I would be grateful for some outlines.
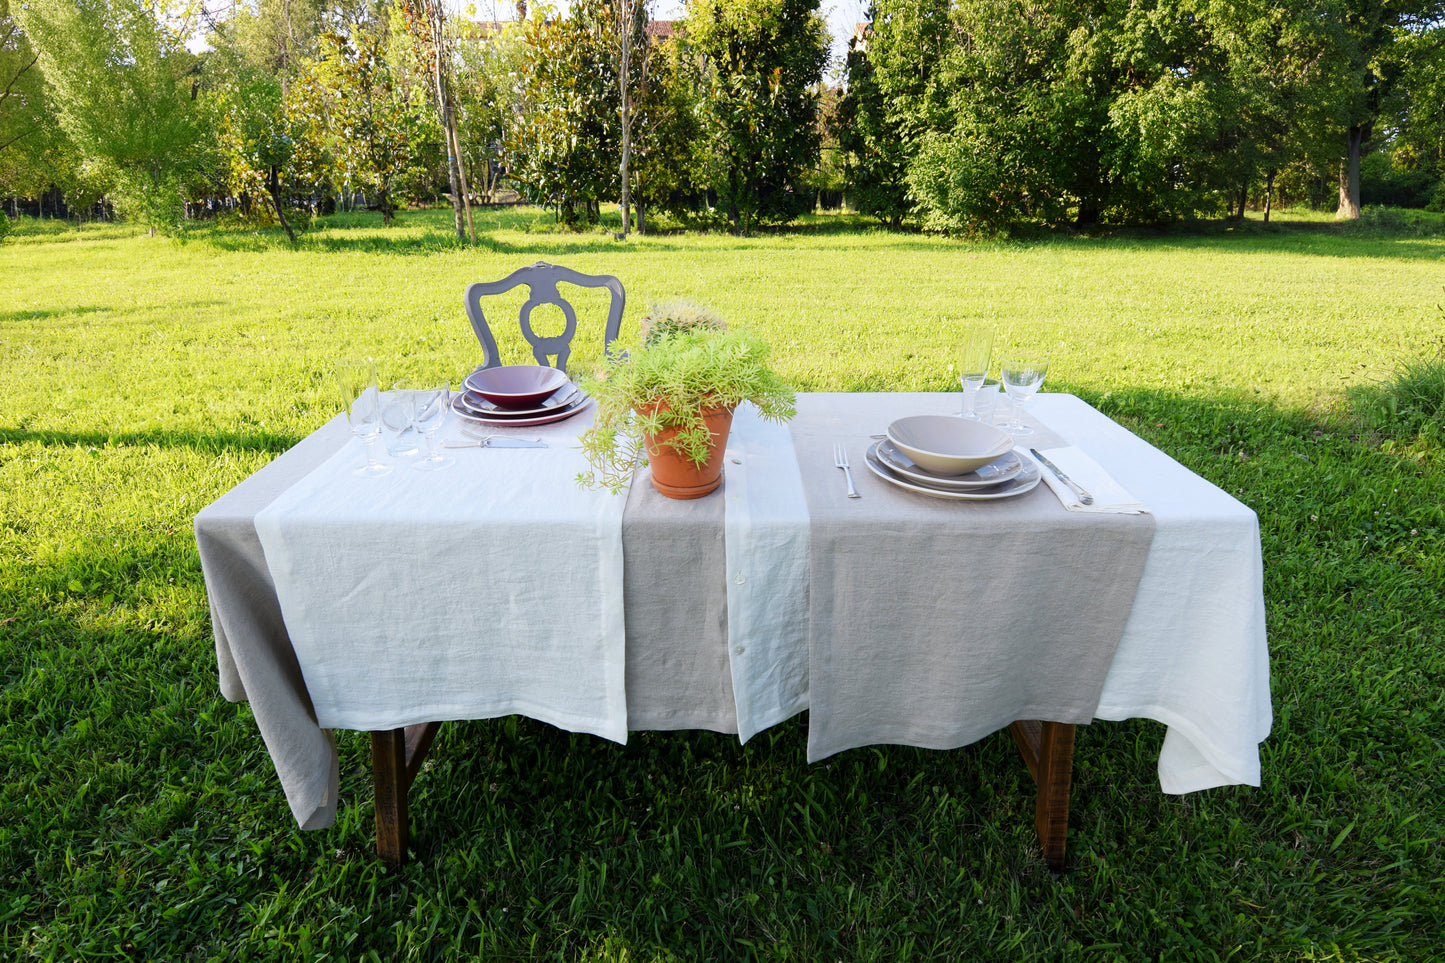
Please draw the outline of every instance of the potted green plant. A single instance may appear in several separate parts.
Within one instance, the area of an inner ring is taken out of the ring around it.
[[[770,346],[752,334],[728,328],[722,318],[710,309],[686,301],[655,305],[642,323],[636,343],[614,354],[605,377],[591,389],[598,403],[593,425],[580,437],[581,447],[593,470],[578,475],[579,484],[620,492],[638,466],[651,464],[653,487],[673,498],[698,498],[715,490],[721,482],[722,456],[735,407],[744,400],[753,403],[765,419],[783,422],[795,414],[794,390],[769,367]]]

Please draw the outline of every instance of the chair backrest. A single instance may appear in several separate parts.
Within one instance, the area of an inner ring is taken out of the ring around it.
[[[611,346],[619,334],[625,299],[624,288],[617,278],[609,275],[589,275],[561,266],[540,262],[518,269],[501,281],[473,283],[466,288],[464,297],[467,314],[484,353],[484,369],[502,365],[495,337],[486,319],[481,301],[483,297],[500,295],[520,285],[528,286],[529,297],[520,310],[519,322],[522,333],[531,346],[537,363],[565,370],[572,340],[577,330],[577,318],[573,305],[559,293],[558,282],[565,282],[588,288],[606,287],[611,295],[604,339],[604,352],[610,354]],[[544,303],[561,308],[565,318],[565,328],[560,334],[548,337],[537,334],[531,326],[530,317],[533,310]],[[555,355],[555,364],[547,359]]]

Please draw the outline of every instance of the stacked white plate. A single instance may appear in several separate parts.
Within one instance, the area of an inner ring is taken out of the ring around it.
[[[584,410],[592,400],[578,385],[569,380],[550,395],[538,402],[524,407],[503,407],[482,396],[469,382],[477,372],[473,372],[463,383],[463,390],[452,398],[452,410],[457,416],[472,422],[496,427],[501,426],[525,427],[546,424],[563,420]]]
[[[940,475],[921,467],[895,446],[891,440],[885,438],[868,447],[865,458],[868,468],[877,476],[898,487],[933,497],[956,500],[981,501],[1002,499],[1024,494],[1038,485],[1041,476],[1037,463],[1014,450],[1009,450],[994,460],[973,471],[957,475]]]

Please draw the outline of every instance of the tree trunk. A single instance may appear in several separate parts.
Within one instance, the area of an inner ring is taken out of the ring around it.
[[[1341,159],[1339,174],[1339,204],[1335,219],[1360,219],[1360,171],[1361,151],[1364,138],[1364,127],[1356,123],[1348,129],[1348,152],[1346,157]]]
[[[268,191],[279,222],[287,234],[292,245],[296,245],[296,237],[285,216],[281,197],[279,173],[277,167],[271,166],[268,178]]]
[[[448,89],[442,64],[447,52],[445,48],[444,25],[445,15],[439,1],[435,2],[429,10],[433,41],[435,90],[446,142],[449,182],[454,208],[456,233],[459,240],[465,240],[469,232],[474,243],[475,232],[473,227],[454,110],[450,102]]]
[[[621,124],[620,195],[622,222],[622,239],[626,239],[631,229],[630,175],[631,132],[632,120],[629,85],[630,73],[631,33],[630,4],[623,2],[619,10],[619,75]]]
[[[1269,169],[1266,174],[1265,197],[1264,213],[1263,217],[1264,223],[1268,224],[1269,222],[1272,209],[1272,191],[1276,173],[1275,169]]]

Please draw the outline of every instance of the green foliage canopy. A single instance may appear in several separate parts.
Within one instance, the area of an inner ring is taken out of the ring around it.
[[[894,221],[913,213],[929,228],[993,234],[1026,223],[1153,223],[1241,209],[1253,183],[1262,176],[1270,193],[1277,175],[1296,165],[1317,171],[1337,165],[1343,154],[1351,170],[1390,91],[1407,80],[1430,104],[1435,57],[1412,55],[1413,73],[1384,55],[1398,50],[1440,50],[1445,11],[1439,0],[1328,0],[1315,4],[1253,0],[956,0],[875,0],[871,35],[850,54],[841,139],[856,175],[856,199],[862,209]],[[1432,117],[1397,100],[1397,117]],[[1359,194],[1345,179],[1340,197]],[[1430,138],[1431,122],[1416,124]]]
[[[557,210],[560,220],[570,226],[585,216],[590,224],[598,219],[600,201],[617,194],[618,172],[614,161],[620,150],[620,101],[617,70],[610,52],[613,23],[608,9],[602,0],[581,0],[572,4],[567,16],[558,18],[535,17],[527,22],[525,36],[525,103],[508,150],[513,177],[525,185],[534,199]]]
[[[320,57],[305,62],[287,97],[287,117],[298,136],[296,148],[308,169],[327,172],[332,183],[349,190],[361,190],[371,194],[387,225],[392,222],[399,198],[406,195],[409,180],[421,172],[417,161],[423,146],[438,141],[436,119],[427,106],[425,92],[400,83],[389,61],[386,32],[378,26],[359,26],[347,33],[329,32],[322,37]]]
[[[812,207],[812,197],[797,188],[802,174],[818,164],[819,134],[816,122],[817,91],[828,56],[825,25],[818,13],[818,0],[692,0],[681,33],[697,74],[698,103],[703,152],[698,181],[715,193],[735,233],[747,233],[754,224],[786,223]]]
[[[152,5],[141,0],[31,0],[19,12],[20,20],[36,48],[60,126],[74,143],[95,177],[110,182],[122,207],[156,230],[177,230],[184,217],[182,193],[188,181],[206,166],[209,143],[194,102],[199,86],[197,58],[185,49],[182,35],[161,21]]]

